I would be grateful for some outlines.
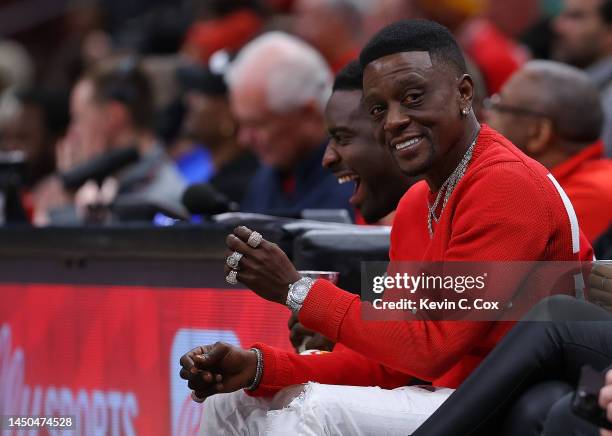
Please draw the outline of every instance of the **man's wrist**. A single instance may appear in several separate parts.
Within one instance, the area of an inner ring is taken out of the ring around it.
[[[263,353],[257,348],[251,348],[249,351],[255,355],[255,369],[253,377],[251,378],[252,382],[249,386],[245,387],[246,390],[251,391],[256,390],[260,383],[263,376]]]
[[[315,282],[312,278],[302,277],[295,282],[289,285],[286,301],[286,305],[292,312],[297,313],[301,308],[307,296]]]

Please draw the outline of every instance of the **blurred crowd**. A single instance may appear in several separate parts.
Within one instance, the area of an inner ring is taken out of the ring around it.
[[[176,1],[16,0],[3,2],[0,8],[0,190],[3,222],[28,222],[38,225],[186,219],[231,210],[296,217],[311,209],[345,210],[345,219],[363,224],[359,176],[335,170],[338,163],[326,151],[330,135],[326,109],[335,75],[357,56],[364,42],[385,25],[400,19],[424,18],[440,22],[452,31],[465,52],[477,91],[474,109],[481,122],[487,122],[552,171],[559,180],[574,177],[576,165],[598,160],[579,181],[568,181],[567,192],[587,178],[591,184],[610,185],[610,167],[603,154],[612,152],[612,0],[317,0],[188,0]],[[582,216],[579,194],[572,198],[582,226],[593,240],[608,227],[609,218],[593,219]],[[611,188],[602,188],[601,196],[612,196]]]

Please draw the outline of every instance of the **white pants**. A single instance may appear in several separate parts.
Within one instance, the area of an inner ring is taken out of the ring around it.
[[[280,391],[272,398],[249,397],[242,390],[227,394],[217,394],[204,401],[200,432],[200,436],[228,435],[408,435],[417,429],[452,393],[452,389],[413,386],[387,390],[376,387],[365,387],[330,385],[310,383],[304,385],[291,386]]]

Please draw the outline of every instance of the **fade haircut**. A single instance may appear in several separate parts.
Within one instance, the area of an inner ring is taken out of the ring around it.
[[[363,70],[359,61],[357,60],[353,60],[348,64],[336,75],[333,87],[333,91],[362,91]]]
[[[361,51],[360,56],[360,63],[363,69],[370,63],[382,57],[402,52],[427,51],[434,62],[448,65],[459,75],[466,74],[467,70],[463,54],[456,40],[447,28],[437,23],[426,20],[402,20],[387,26],[374,35]]]

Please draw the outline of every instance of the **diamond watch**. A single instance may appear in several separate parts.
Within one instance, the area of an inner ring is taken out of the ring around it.
[[[306,277],[302,277],[294,283],[289,286],[289,291],[287,297],[286,304],[292,312],[297,312],[301,309],[302,305],[306,298],[315,281],[311,278]]]

